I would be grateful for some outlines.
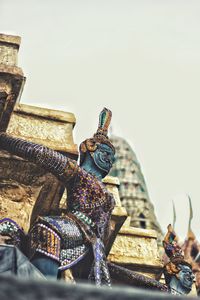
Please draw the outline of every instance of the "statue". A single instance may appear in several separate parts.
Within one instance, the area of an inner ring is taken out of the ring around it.
[[[181,247],[184,253],[184,255],[188,262],[191,264],[193,272],[195,276],[195,283],[198,297],[199,295],[200,297],[200,245],[191,227],[191,224],[193,216],[193,211],[191,198],[188,196],[190,212],[189,216],[189,220],[187,236],[182,246]]]
[[[14,275],[22,279],[26,279],[44,280],[46,279],[37,268],[33,266],[25,255],[16,247],[12,245],[8,245],[2,244],[2,242],[0,239],[0,256],[1,260],[0,267],[0,275]]]
[[[191,265],[186,261],[184,260],[184,256],[181,248],[178,244],[177,237],[170,223],[168,226],[168,231],[164,239],[163,244],[165,251],[165,252],[169,258],[169,262],[165,265],[164,273],[167,286],[168,285],[169,289],[172,294],[179,294],[177,295],[187,294],[191,291],[194,278]]]
[[[107,175],[114,161],[115,150],[108,138],[107,134],[112,114],[110,110],[104,108],[100,115],[98,128],[93,137],[82,142],[80,146],[80,166],[73,160],[47,147],[20,139],[11,137],[5,133],[0,133],[0,148],[28,160],[33,162],[54,175],[63,183],[67,190],[67,213],[62,216],[38,216],[36,220],[32,225],[28,233],[29,247],[29,257],[31,261],[44,275],[57,277],[58,270],[62,271],[75,266],[83,260],[88,254],[90,258],[90,267],[89,278],[95,281],[96,285],[104,284],[110,286],[110,277],[106,261],[104,248],[109,232],[109,223],[112,210],[114,207],[114,198],[106,189],[101,179]],[[7,227],[13,226],[20,237],[21,231],[16,224],[12,225],[12,220],[5,219],[0,222],[0,233],[6,236]],[[17,237],[17,243],[20,243],[21,239]],[[8,234],[16,239],[15,234]],[[87,264],[83,265],[86,269]]]

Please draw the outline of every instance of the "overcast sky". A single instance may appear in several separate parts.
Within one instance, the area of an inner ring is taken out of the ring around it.
[[[178,235],[184,238],[187,232],[189,209],[186,194],[190,194],[193,203],[194,215],[192,226],[195,233],[200,238],[200,228],[199,224],[200,208],[200,143],[199,139],[200,117],[200,7],[200,0],[120,0],[93,0],[89,1],[83,0],[0,0],[0,32],[21,35],[22,41],[19,56],[19,64],[28,79],[20,102],[34,105],[74,112],[77,122],[74,132],[74,139],[77,144],[94,133],[98,122],[98,114],[105,105],[113,111],[112,125],[114,134],[124,137],[132,146],[139,160],[145,177],[151,200],[154,205],[158,219],[164,231],[168,223],[172,222],[172,198],[175,203],[177,214],[176,230]]]

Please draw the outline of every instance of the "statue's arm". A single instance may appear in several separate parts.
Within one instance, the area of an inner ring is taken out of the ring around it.
[[[49,148],[45,146],[37,144],[17,138],[12,137],[4,133],[0,133],[0,148],[9,152],[12,154],[16,155],[34,163],[43,168],[47,171],[50,172],[57,177],[57,178],[65,183],[66,182],[73,177],[78,166],[75,161],[71,159],[66,157],[60,153]]]

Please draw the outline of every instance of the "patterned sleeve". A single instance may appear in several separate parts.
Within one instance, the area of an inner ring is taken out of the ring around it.
[[[16,155],[34,163],[43,168],[54,175],[60,180],[64,183],[68,182],[76,173],[78,168],[77,162],[73,160],[68,158],[62,154],[49,148],[45,146],[26,141],[22,139],[12,137],[4,133],[0,133],[0,148],[9,152],[12,154]]]

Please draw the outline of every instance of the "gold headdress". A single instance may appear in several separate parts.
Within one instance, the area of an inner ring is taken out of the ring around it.
[[[99,116],[99,122],[97,131],[92,138],[87,139],[80,144],[80,163],[82,163],[84,159],[85,155],[87,151],[92,152],[93,152],[97,149],[97,145],[100,144],[105,144],[112,148],[115,153],[115,149],[114,147],[110,141],[107,135],[108,133],[108,128],[110,124],[112,116],[112,112],[109,109],[105,108],[101,111],[101,112]]]

